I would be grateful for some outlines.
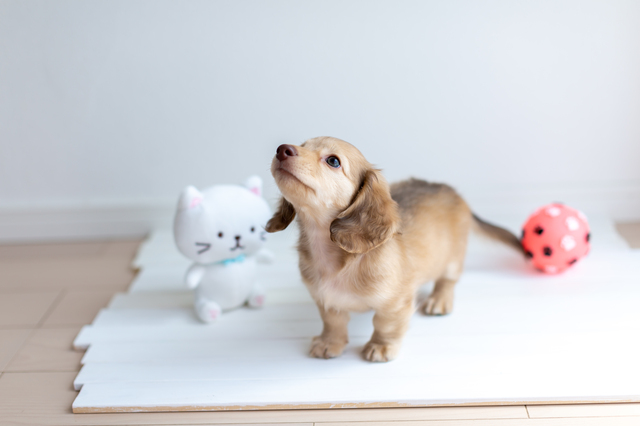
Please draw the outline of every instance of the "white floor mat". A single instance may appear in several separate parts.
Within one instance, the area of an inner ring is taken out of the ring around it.
[[[326,361],[307,357],[310,340],[322,330],[320,318],[298,275],[294,231],[274,235],[269,246],[277,255],[275,263],[263,268],[261,275],[267,289],[267,305],[261,310],[239,309],[224,315],[217,324],[203,325],[192,313],[192,295],[181,283],[188,262],[175,251],[170,231],[156,231],[141,247],[133,265],[141,270],[127,293],[118,294],[76,338],[76,348],[88,348],[74,386],[81,390],[73,405],[74,412],[166,411],[414,406],[580,402],[640,401],[640,340],[640,251],[628,249],[609,221],[591,220],[593,243],[591,254],[562,276],[547,276],[534,271],[510,250],[487,242],[472,241],[464,275],[457,286],[454,313],[445,317],[426,317],[415,314],[398,360],[383,365],[364,362],[358,353],[372,332],[371,313],[353,315],[350,325],[350,343],[343,357]]]

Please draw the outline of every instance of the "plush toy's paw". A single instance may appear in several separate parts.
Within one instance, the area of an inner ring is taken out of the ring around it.
[[[197,315],[200,320],[206,323],[211,323],[216,321],[221,315],[222,311],[219,305],[215,302],[209,300],[203,299],[198,299],[195,303],[195,311]]]
[[[254,294],[248,299],[247,303],[249,307],[254,308],[260,308],[264,305],[265,299],[265,295],[263,294]]]
[[[442,291],[444,292],[433,293],[424,301],[420,307],[420,311],[426,315],[444,315],[448,314],[452,311],[453,307],[453,292],[447,291]]]
[[[255,283],[247,301],[247,305],[252,308],[260,308],[264,305],[265,301],[265,293],[264,289],[260,283],[260,282]]]
[[[365,346],[362,352],[362,354],[365,360],[373,362],[387,362],[393,360],[397,356],[399,349],[399,345],[395,344],[390,344],[372,343],[370,340]]]
[[[310,353],[311,357],[328,359],[336,357],[341,355],[347,343],[343,341],[331,341],[327,339],[323,339],[320,335],[313,338]]]

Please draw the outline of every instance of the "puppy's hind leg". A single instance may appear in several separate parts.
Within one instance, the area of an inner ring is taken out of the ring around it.
[[[318,308],[323,321],[323,330],[321,335],[313,338],[310,353],[311,357],[329,359],[341,355],[348,342],[348,330],[347,326],[350,318],[349,313],[344,311],[339,311],[332,308],[326,308],[318,302]]]
[[[423,313],[427,315],[445,315],[450,313],[453,309],[454,287],[460,276],[462,271],[462,262],[456,261],[449,264],[444,275],[436,280],[434,288],[431,294],[422,304],[419,309]]]

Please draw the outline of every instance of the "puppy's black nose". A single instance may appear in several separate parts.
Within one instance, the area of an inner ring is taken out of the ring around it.
[[[289,157],[297,156],[299,154],[298,153],[295,147],[291,145],[287,144],[283,144],[278,147],[276,153],[276,158],[281,161],[285,160]]]

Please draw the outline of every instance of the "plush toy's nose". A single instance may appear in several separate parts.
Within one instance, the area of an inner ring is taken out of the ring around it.
[[[238,242],[241,238],[241,236],[240,235],[236,235],[235,238]]]
[[[276,153],[276,158],[281,161],[283,161],[290,157],[296,156],[299,154],[298,153],[295,147],[291,145],[287,144],[283,144],[278,147]]]

